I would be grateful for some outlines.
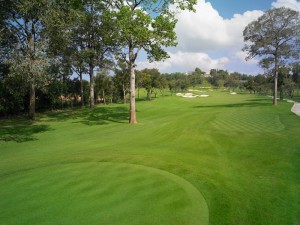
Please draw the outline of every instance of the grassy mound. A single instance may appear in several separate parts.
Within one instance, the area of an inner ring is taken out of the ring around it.
[[[181,178],[160,170],[142,166],[116,163],[84,163],[62,164],[32,169],[2,177],[0,185],[6,189],[0,189],[1,223],[8,225],[19,224],[37,225],[44,224],[91,224],[104,224],[108,225],[123,224],[192,224],[208,224],[208,212],[206,204],[203,198],[196,188]]]

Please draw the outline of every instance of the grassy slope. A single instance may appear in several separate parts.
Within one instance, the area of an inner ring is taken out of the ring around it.
[[[0,174],[5,175],[26,169],[62,163],[79,162],[117,162],[137,164],[157,168],[178,175],[193,184],[204,196],[209,207],[210,224],[246,224],[250,225],[263,224],[300,224],[300,142],[299,138],[300,118],[290,113],[291,103],[281,103],[275,108],[271,106],[271,99],[248,95],[231,95],[227,93],[211,92],[209,98],[186,99],[173,96],[158,98],[151,102],[138,102],[137,107],[139,124],[135,126],[127,125],[128,111],[127,106],[119,105],[98,107],[91,112],[87,109],[54,113],[41,116],[40,122],[32,124],[22,121],[1,121],[0,138],[7,142],[0,142]]]

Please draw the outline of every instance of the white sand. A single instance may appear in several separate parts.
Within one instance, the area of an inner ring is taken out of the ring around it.
[[[198,96],[200,95],[195,95],[192,93],[184,93],[186,94],[181,93],[177,93],[176,96],[178,96],[186,98],[190,98],[203,97],[207,97],[210,95],[202,95]]]

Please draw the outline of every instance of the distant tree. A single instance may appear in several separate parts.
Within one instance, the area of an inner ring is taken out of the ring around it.
[[[294,91],[297,86],[296,84],[291,77],[286,77],[286,79],[285,77],[283,81],[284,83],[284,89],[288,97],[293,98],[294,96]]]
[[[277,105],[277,94],[278,72],[280,66],[284,66],[287,61],[299,58],[300,50],[299,48],[300,44],[300,22],[299,13],[290,9],[284,8],[275,8],[265,12],[264,14],[255,21],[249,24],[245,29],[243,33],[246,44],[243,49],[248,55],[246,59],[249,59],[257,56],[261,58],[259,63],[263,68],[272,70],[274,79],[274,92],[273,105]]]
[[[231,90],[234,91],[235,91],[236,88],[239,87],[239,81],[237,77],[233,74],[232,76],[232,74],[228,76],[225,81],[224,84],[225,87],[233,89]]]
[[[145,73],[141,71],[136,71],[136,83],[138,94],[137,98],[139,99],[140,97],[140,89],[146,86],[145,84],[148,82],[148,74]]]
[[[300,87],[300,63],[294,63],[292,66],[292,78],[293,80],[296,84],[299,89]]]
[[[255,94],[256,89],[256,87],[255,89],[256,83],[254,81],[254,77],[250,77],[244,84],[245,89],[249,91],[251,95],[254,91]]]
[[[196,67],[194,72],[199,75],[202,75],[203,72],[202,71],[200,68]]]
[[[169,81],[168,82],[168,87],[172,97],[173,93],[175,93],[178,89],[177,90],[176,80],[171,80]]]
[[[278,84],[280,100],[283,100],[284,96],[285,85],[285,81],[289,82],[288,81],[289,75],[289,70],[290,72],[289,68],[283,67],[282,67],[278,69]]]
[[[223,87],[225,83],[225,81],[229,75],[228,71],[220,69],[220,70],[215,69],[211,69],[210,74],[211,76],[208,80],[211,84],[217,87]]]
[[[106,98],[109,97],[111,98],[112,94],[113,85],[112,78],[109,74],[109,71],[104,69],[98,72],[96,77],[95,78],[95,91],[97,99],[100,96],[104,104],[106,104]]]
[[[216,80],[215,85],[216,87],[221,88],[225,86],[225,80],[224,80],[220,78]]]
[[[161,91],[162,93],[162,89],[166,87],[166,83],[164,78],[163,77],[160,73],[158,69],[144,69],[139,72],[142,75],[143,79],[143,86],[146,90],[147,92],[147,96],[148,100],[151,100],[151,94],[154,93],[156,98],[158,91]]]
[[[166,77],[161,74],[160,74],[159,78],[156,80],[157,84],[156,87],[160,92],[162,96],[165,94],[165,90],[168,86],[168,83]]]
[[[130,87],[130,78],[129,69],[127,64],[120,60],[119,60],[117,64],[117,66],[114,71],[115,74],[113,78],[114,85],[117,90],[121,90],[121,94],[123,101],[124,104],[126,104],[126,97]]]

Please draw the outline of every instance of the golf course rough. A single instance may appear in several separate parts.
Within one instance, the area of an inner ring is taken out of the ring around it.
[[[202,195],[192,184],[178,176],[165,171],[150,167],[139,165],[121,163],[101,162],[84,162],[82,163],[73,163],[59,164],[27,170],[3,176],[0,181],[0,186],[5,187],[0,189],[0,216],[1,224],[12,225],[20,224],[25,225],[42,225],[46,224],[67,225],[92,225],[101,224],[110,225],[127,224],[136,225],[140,224],[147,225],[157,224],[196,225],[209,225],[209,214],[207,205]]]

